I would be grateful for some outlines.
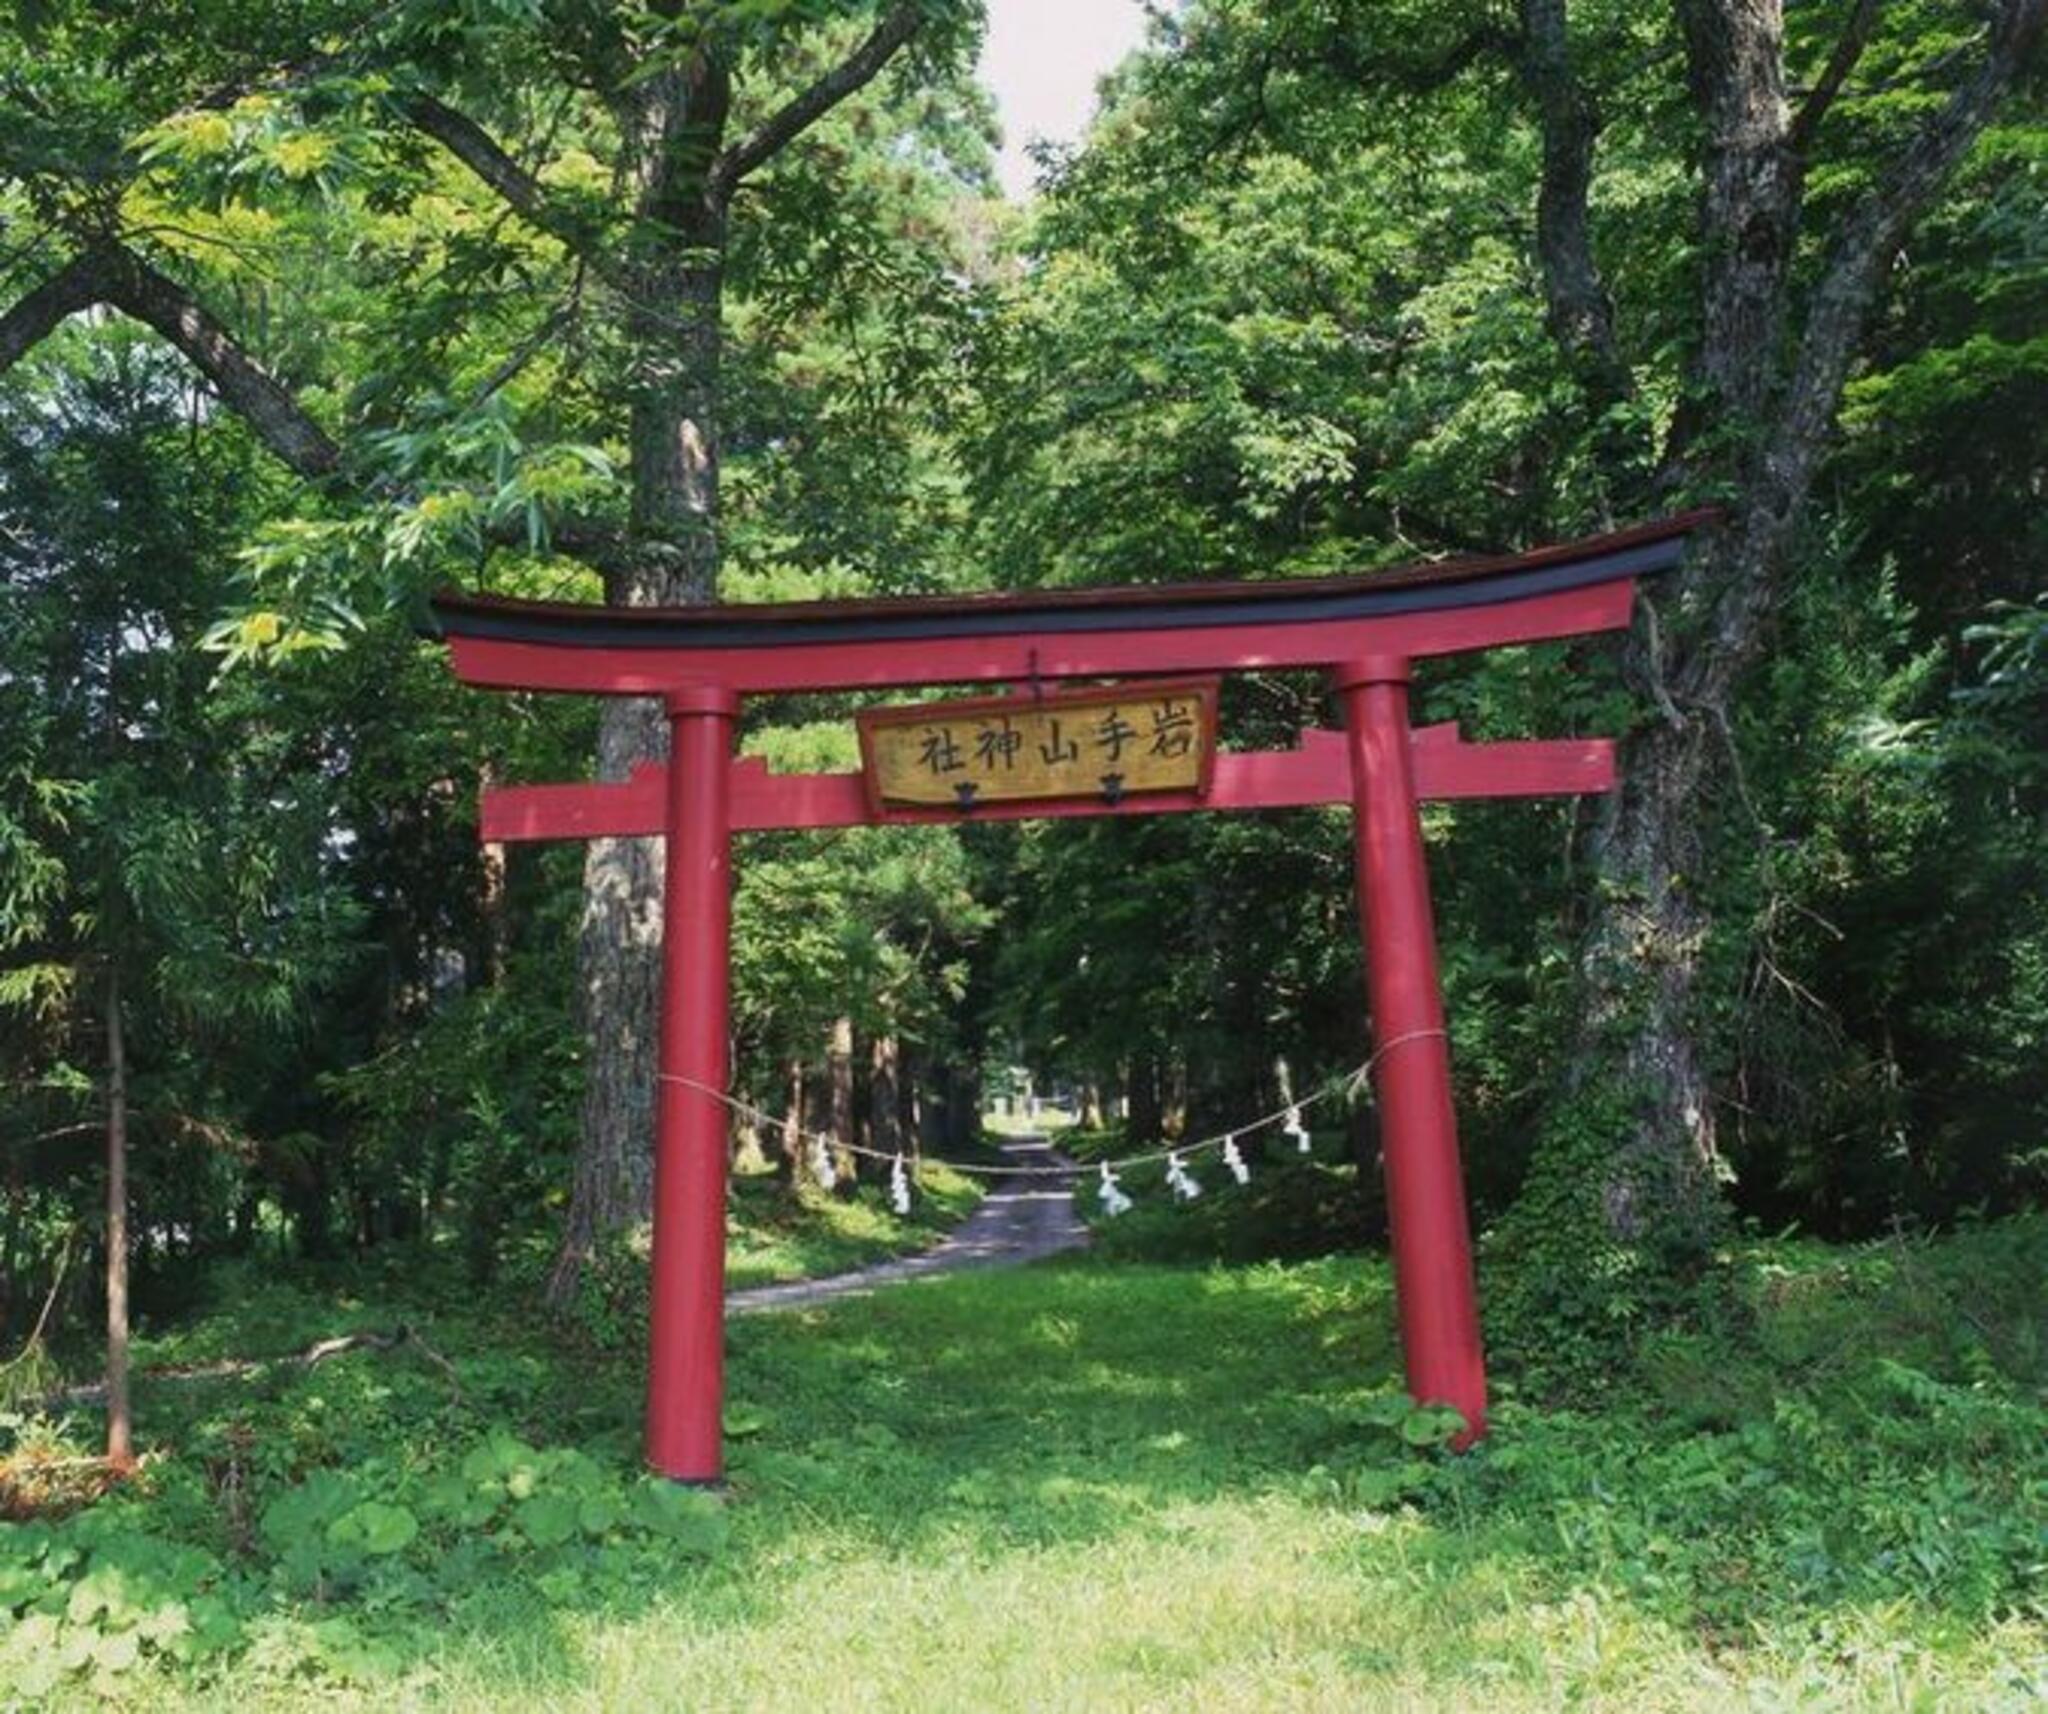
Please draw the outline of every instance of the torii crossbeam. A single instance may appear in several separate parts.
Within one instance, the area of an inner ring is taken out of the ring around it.
[[[1706,513],[1690,513],[1618,533],[1521,554],[1359,576],[843,602],[626,609],[440,594],[432,606],[460,679],[480,687],[662,697],[671,723],[670,757],[617,782],[501,788],[484,794],[482,835],[491,841],[662,835],[667,842],[646,1455],[654,1470],[692,1483],[720,1480],[727,1138],[728,1026],[731,834],[766,829],[1352,804],[1395,1279],[1409,1390],[1418,1401],[1457,1407],[1474,1437],[1484,1432],[1485,1378],[1418,803],[1428,799],[1604,792],[1614,784],[1613,745],[1604,739],[1466,744],[1452,727],[1410,727],[1411,662],[1421,658],[1626,628],[1637,578],[1672,568]],[[1343,715],[1343,731],[1305,731],[1296,750],[1218,754],[1204,791],[952,807],[876,808],[859,774],[778,775],[732,751],[741,698],[781,693],[1163,677],[1252,669],[1317,669],[1328,675]]]

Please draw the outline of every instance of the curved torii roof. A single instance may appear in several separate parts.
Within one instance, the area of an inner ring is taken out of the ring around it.
[[[716,686],[747,693],[1332,665],[1361,657],[1434,655],[1618,628],[1627,623],[1634,579],[1674,568],[1690,534],[1717,514],[1694,510],[1614,533],[1507,555],[1473,557],[1371,573],[1296,579],[1200,582],[787,603],[634,608],[440,593],[430,602],[437,632],[452,644],[456,672],[467,682],[496,687],[652,695],[688,686]]]

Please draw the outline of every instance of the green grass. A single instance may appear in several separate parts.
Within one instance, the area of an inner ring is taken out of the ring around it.
[[[105,1695],[134,1706],[787,1709],[2020,1709],[2048,1694],[2048,1414],[2042,1407],[2048,1223],[2034,1219],[1931,1246],[1763,1247],[1743,1265],[1754,1329],[1716,1351],[1660,1344],[1597,1415],[1504,1402],[1483,1450],[1453,1459],[1403,1443],[1385,1269],[1360,1258],[1203,1269],[1090,1259],[919,1283],[862,1300],[736,1323],[731,1330],[732,1492],[721,1521],[686,1518],[675,1540],[621,1524],[538,1544],[518,1524],[533,1499],[493,1490],[488,1521],[460,1529],[435,1510],[452,1475],[492,1432],[581,1453],[506,1455],[582,1495],[635,1494],[638,1354],[560,1345],[511,1312],[449,1308],[443,1281],[360,1274],[346,1303],[269,1279],[187,1330],[187,1352],[336,1309],[420,1325],[458,1367],[461,1400],[433,1366],[394,1352],[250,1382],[145,1386],[140,1420],[159,1451],[148,1486],[64,1527],[202,1548],[215,1569],[178,1572],[233,1608],[236,1632],[221,1654],[175,1673],[142,1661],[93,1687],[89,1668],[59,1685],[59,1707]],[[423,1523],[401,1552],[296,1581],[266,1509],[328,1467]],[[159,1555],[130,1581],[133,1612],[157,1612],[175,1579]],[[68,1612],[81,1579],[75,1565],[38,1598]]]
[[[933,1163],[918,1172],[910,1214],[897,1217],[886,1202],[886,1178],[862,1185],[852,1199],[808,1191],[799,1198],[784,1191],[770,1175],[734,1178],[728,1218],[728,1285],[733,1289],[827,1276],[929,1248],[981,1201],[984,1181]]]
[[[1072,1116],[1062,1110],[1047,1106],[1042,1108],[1038,1116],[1034,1118],[1021,1111],[1006,1114],[993,1112],[983,1115],[982,1126],[986,1134],[1001,1137],[1047,1136],[1073,1131],[1076,1123]]]

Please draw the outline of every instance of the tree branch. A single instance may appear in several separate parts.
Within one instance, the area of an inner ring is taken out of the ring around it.
[[[187,356],[276,456],[303,476],[315,480],[331,475],[342,464],[340,449],[321,426],[300,406],[295,397],[232,337],[184,288],[125,247],[109,246],[104,249],[108,302],[148,325]]]
[[[441,1370],[450,1385],[453,1405],[461,1403],[462,1391],[458,1375],[451,1361],[409,1325],[403,1323],[390,1331],[368,1330],[322,1339],[299,1352],[271,1358],[227,1359],[188,1365],[156,1368],[144,1371],[142,1376],[153,1383],[248,1377],[283,1368],[311,1369],[336,1356],[356,1351],[391,1352],[411,1348]],[[105,1394],[104,1383],[90,1383],[60,1389],[50,1396],[51,1402],[80,1403],[101,1400]]]
[[[1802,336],[1783,398],[1744,505],[1728,527],[1742,537],[1735,552],[1745,562],[1762,567],[1776,557],[1811,488],[1848,375],[1896,250],[1981,132],[2041,37],[2048,14],[2048,0],[2005,0],[1992,27],[1990,45],[1975,71],[1892,158],[1840,227],[1807,308]],[[1713,630],[1732,644],[1698,652],[1689,666],[1688,700],[1714,700],[1758,648],[1771,591],[1768,577],[1733,578],[1714,607]]]
[[[1820,123],[1865,50],[1875,26],[1881,0],[1854,0],[1853,11],[1821,74],[1793,120],[1788,140],[1792,151],[1805,156]]]
[[[1612,304],[1593,255],[1587,206],[1599,120],[1571,64],[1565,0],[1521,0],[1522,36],[1512,56],[1518,78],[1536,104],[1544,148],[1537,212],[1537,249],[1546,299],[1546,320],[1553,338],[1583,375],[1596,405],[1605,406],[1630,396],[1633,382],[1616,340]]]
[[[36,344],[51,334],[64,320],[102,300],[103,295],[91,254],[81,255],[28,292],[0,316],[0,374],[11,368]]]
[[[184,289],[127,248],[107,241],[87,249],[0,315],[0,372],[4,372],[71,315],[101,303],[117,308],[154,329],[205,374],[225,401],[245,418],[270,450],[301,475],[316,480],[332,474],[341,464],[340,449],[291,394]]]
[[[87,249],[0,315],[0,374],[4,372],[70,315],[103,303],[151,327],[206,375],[223,401],[249,424],[266,447],[302,477],[315,482],[336,474],[344,462],[340,447],[281,384],[181,286],[126,247],[107,241]],[[549,536],[556,550],[603,569],[627,563],[630,556],[625,532],[598,519],[568,518],[555,522]],[[522,363],[574,310],[573,300],[559,308],[514,360]],[[525,527],[509,523],[491,536],[496,545],[524,546]],[[502,370],[494,385],[510,377]]]
[[[923,23],[917,6],[901,0],[886,13],[861,46],[768,118],[752,133],[718,154],[710,169],[709,184],[714,196],[722,201],[740,181],[773,157],[838,104],[867,85],[917,32]]]
[[[1788,148],[1781,10],[1745,0],[1676,0],[1692,103],[1700,123],[1698,258],[1701,321],[1685,392],[1667,430],[1658,479],[1660,488],[1683,483],[1693,446],[1711,424],[1737,435],[1754,433],[1780,374],[1788,280],[1802,206],[1803,176],[1798,157]]]
[[[421,93],[404,97],[401,111],[414,126],[437,141],[531,226],[563,244],[573,254],[601,269],[602,260],[590,224],[559,204],[534,175],[513,158],[479,123],[433,96]]]
[[[2048,18],[2048,0],[2005,0],[1993,24],[1983,62],[1890,160],[1842,226],[1816,288],[1787,397],[1781,435],[1818,437],[1831,421],[1869,310],[1897,248],[1990,120],[1996,106],[2039,41]]]

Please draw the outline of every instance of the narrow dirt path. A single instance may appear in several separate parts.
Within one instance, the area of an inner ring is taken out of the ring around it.
[[[1085,1245],[1089,1234],[1073,1205],[1074,1165],[1040,1135],[1003,1142],[1002,1153],[1018,1166],[1071,1168],[1058,1176],[1029,1175],[1004,1180],[951,1235],[930,1250],[837,1276],[758,1287],[729,1293],[727,1313],[743,1313],[801,1306],[934,1274],[970,1268],[1017,1265]]]

